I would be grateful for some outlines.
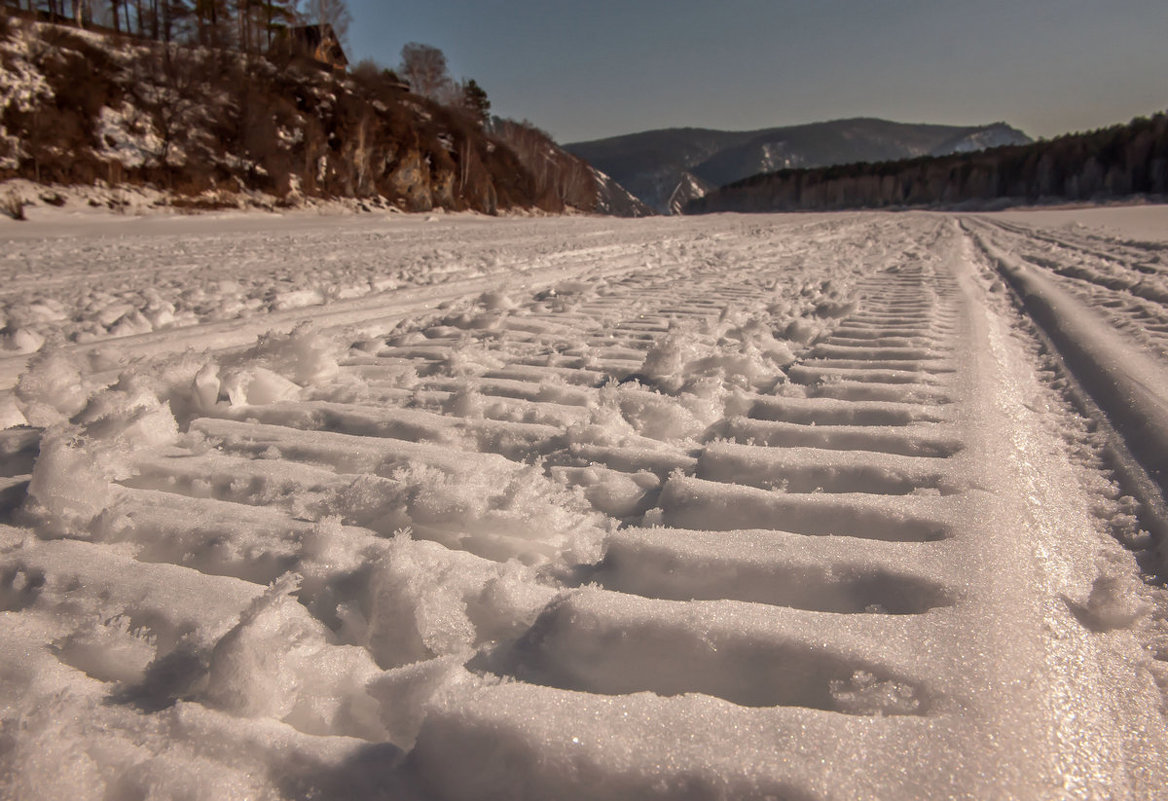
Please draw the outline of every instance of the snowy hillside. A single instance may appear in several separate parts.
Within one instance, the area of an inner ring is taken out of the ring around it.
[[[667,210],[669,214],[680,214],[689,202],[702,197],[714,187],[690,173],[684,173],[668,199]]]
[[[0,797],[22,799],[695,799],[1161,798],[1168,781],[1168,515],[1163,504],[1168,436],[1168,234],[1158,241],[1028,218],[931,214],[498,219],[469,215],[120,217],[38,207],[27,224],[0,219],[0,285],[7,351],[0,363]]]
[[[623,217],[640,217],[652,215],[654,211],[633,195],[626,189],[606,174],[594,168],[590,168],[594,176],[597,188],[597,203],[594,212]]]
[[[480,120],[411,92],[391,73],[368,69],[339,75],[311,61],[275,51],[262,55],[112,36],[79,29],[10,18],[4,14],[0,26],[0,180],[18,177],[42,183],[155,189],[160,204],[187,210],[244,206],[299,208],[321,199],[351,198],[376,209],[391,206],[407,211],[472,210],[493,214],[514,209],[553,212],[646,213],[625,201],[613,182],[597,183],[575,156],[530,163],[484,130]],[[547,191],[571,183],[578,173],[587,178],[575,193]]]
[[[580,210],[626,217],[639,217],[651,215],[653,211],[630,194],[609,176],[594,168],[585,161],[561,148],[548,133],[529,123],[494,117],[489,121],[488,130],[492,136],[515,152],[521,164],[533,178],[535,196],[541,208],[556,210]]]
[[[928,155],[941,156],[959,153],[966,153],[1013,145],[1029,144],[1032,140],[1005,123],[1000,122],[969,132],[960,134],[931,149]],[[767,171],[772,171],[779,168],[775,167]],[[797,165],[781,165],[785,166],[799,166]]]

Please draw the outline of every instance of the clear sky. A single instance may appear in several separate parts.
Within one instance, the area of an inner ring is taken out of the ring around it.
[[[402,45],[413,40],[442,48],[456,77],[476,79],[488,92],[495,114],[532,121],[563,143],[679,125],[744,130],[857,116],[873,116],[905,122],[980,124],[1003,120],[1037,137],[1095,128],[1168,109],[1168,0],[566,0],[347,0],[354,21],[349,33],[350,59],[372,58],[387,67],[398,64]]]

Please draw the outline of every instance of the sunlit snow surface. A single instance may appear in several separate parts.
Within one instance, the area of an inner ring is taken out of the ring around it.
[[[0,222],[4,353],[0,360],[0,616],[0,797],[23,799],[1161,798],[1168,783],[1168,630],[1163,593],[1140,579],[1168,562],[1130,477],[1150,458],[1131,439],[1165,434],[1156,406],[1168,356],[1168,236],[1154,237],[1163,207],[1108,211],[1107,229],[1076,211],[1062,217],[841,214],[646,219],[255,215],[141,219],[34,208],[31,223]],[[1103,390],[1115,368],[1152,398],[1118,406]]]

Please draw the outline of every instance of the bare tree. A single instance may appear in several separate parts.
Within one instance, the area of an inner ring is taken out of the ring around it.
[[[298,23],[300,17],[299,12],[299,0],[264,0],[264,9],[266,46],[269,50],[272,45],[274,36],[277,30],[293,26]]]
[[[319,24],[329,24],[340,42],[347,43],[347,35],[352,19],[347,7],[345,0],[308,0],[304,13],[305,17],[311,22]]]
[[[187,158],[182,146],[189,132],[197,127],[199,110],[203,101],[198,90],[203,77],[200,63],[192,50],[167,44],[163,46],[161,58],[155,63],[146,65],[145,69],[151,70],[158,85],[155,93],[152,111],[152,123],[157,135],[158,148],[155,154],[159,166],[166,170],[168,181],[173,179],[172,168],[181,167]]]
[[[398,73],[410,84],[412,89],[417,93],[433,99],[442,100],[452,82],[448,72],[446,58],[442,51],[435,47],[415,42],[404,45],[401,52],[402,62]]]
[[[226,28],[226,24],[230,18],[230,9],[227,4],[227,0],[195,0],[194,7],[199,43],[217,46],[223,45],[228,37]]]

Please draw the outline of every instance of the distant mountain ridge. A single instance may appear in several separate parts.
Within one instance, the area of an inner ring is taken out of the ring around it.
[[[1028,144],[1034,141],[1023,132],[1002,122],[978,126],[960,126],[902,123],[870,118],[848,119],[741,132],[694,128],[665,129],[564,145],[564,149],[588,161],[654,209],[664,213],[678,213],[687,202],[714,188],[758,174],[788,168],[816,167],[859,162],[883,162],[929,155],[945,155],[1007,145]]]
[[[1127,123],[1084,133],[1070,134],[1033,143],[882,162],[860,162],[816,168],[786,168],[753,176],[718,188],[686,204],[683,213],[825,211],[924,207],[981,210],[1011,205],[1074,202],[1100,202],[1137,198],[1161,203],[1168,194],[1168,113],[1159,112],[1150,118],[1138,117]],[[981,144],[976,138],[967,148]]]

